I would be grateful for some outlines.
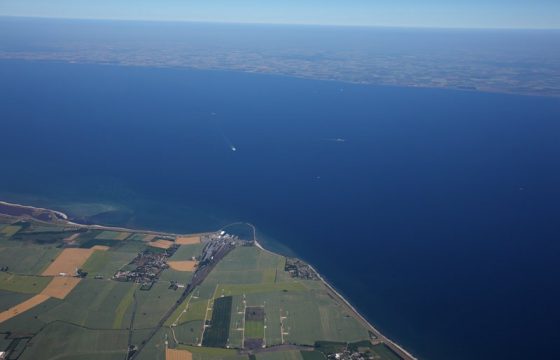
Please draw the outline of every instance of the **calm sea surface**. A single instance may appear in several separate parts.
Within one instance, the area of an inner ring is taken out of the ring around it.
[[[0,188],[1,198],[57,207],[84,216],[103,211],[94,221],[182,232],[212,230],[237,220],[253,222],[274,249],[284,246],[313,264],[377,326],[422,359],[552,359],[558,355],[560,312],[560,99],[435,90],[364,86],[248,74],[125,67],[0,61]]]

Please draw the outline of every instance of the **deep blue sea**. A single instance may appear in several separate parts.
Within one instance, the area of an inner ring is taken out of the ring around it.
[[[253,222],[272,248],[284,247],[316,266],[377,327],[421,359],[556,359],[560,335],[560,99],[442,90],[368,86],[239,73],[32,62],[2,61],[0,65],[0,195],[5,199],[56,207],[83,216],[106,212],[92,218],[100,222],[184,232],[212,230],[237,220]]]

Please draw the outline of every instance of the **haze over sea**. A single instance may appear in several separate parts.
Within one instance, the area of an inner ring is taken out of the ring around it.
[[[286,247],[317,267],[376,327],[422,359],[551,359],[557,354],[560,293],[559,243],[560,149],[560,99],[444,90],[385,87],[217,71],[201,71],[5,60],[0,63],[1,199],[54,207],[97,222],[183,232],[214,230],[234,220],[253,222],[273,249]]]

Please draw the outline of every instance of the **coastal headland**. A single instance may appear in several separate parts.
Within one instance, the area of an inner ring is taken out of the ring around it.
[[[0,331],[2,351],[17,359],[51,358],[86,354],[93,358],[124,359],[390,359],[414,360],[414,356],[376,329],[330,284],[310,265],[299,259],[286,257],[267,250],[258,241],[254,225],[246,223],[231,224],[219,230],[198,234],[180,234],[76,223],[66,214],[50,209],[0,202]],[[246,228],[242,235],[229,231],[233,226]],[[62,335],[66,341],[58,341]]]

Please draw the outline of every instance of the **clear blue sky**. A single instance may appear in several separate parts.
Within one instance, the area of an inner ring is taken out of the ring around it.
[[[0,15],[71,18],[173,21],[181,20],[192,21],[270,23],[352,25],[431,27],[502,28],[560,28],[560,0],[0,0]]]

